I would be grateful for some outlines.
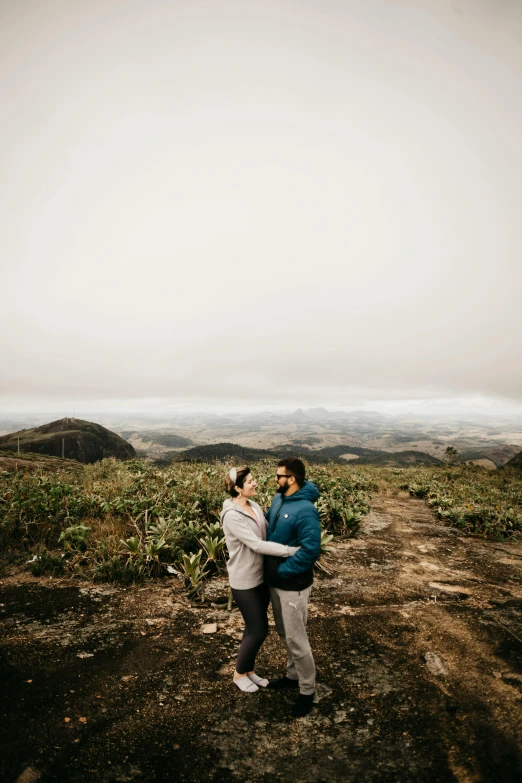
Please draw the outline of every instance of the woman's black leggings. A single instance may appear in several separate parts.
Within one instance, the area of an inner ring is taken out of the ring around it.
[[[241,613],[245,622],[245,628],[236,663],[236,670],[238,674],[245,674],[254,670],[256,656],[268,633],[268,626],[267,611],[270,599],[268,587],[263,584],[251,589],[239,590],[232,588],[233,598]]]

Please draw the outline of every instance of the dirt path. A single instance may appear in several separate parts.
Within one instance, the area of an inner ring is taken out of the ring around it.
[[[264,691],[245,697],[229,682],[242,625],[237,612],[191,606],[171,581],[131,590],[18,575],[2,579],[0,587],[0,617],[3,621],[0,710],[2,719],[1,780],[109,783],[120,781],[249,781],[307,783],[318,781],[487,782],[522,780],[522,545],[462,538],[457,531],[442,527],[422,501],[382,496],[373,499],[373,509],[359,537],[338,545],[333,556],[338,572],[334,578],[317,580],[310,613],[310,635],[318,669],[320,699],[311,715],[296,722],[287,718],[294,696]],[[272,676],[284,670],[284,655],[273,629],[260,655],[258,671]],[[215,580],[210,588],[216,598],[226,594],[226,582]],[[216,633],[202,633],[203,625],[217,623]]]

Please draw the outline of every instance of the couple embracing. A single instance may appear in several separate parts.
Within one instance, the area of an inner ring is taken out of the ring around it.
[[[249,466],[232,468],[224,482],[231,499],[224,501],[221,519],[229,555],[227,566],[232,594],[245,622],[245,630],[238,654],[233,681],[242,692],[251,693],[263,688],[277,690],[292,688],[300,690],[292,711],[292,717],[302,717],[312,710],[315,691],[315,666],[306,631],[308,601],[313,580],[313,566],[319,555],[321,537],[318,513],[314,504],[319,496],[317,486],[305,479],[305,465],[297,458],[280,459],[276,474],[277,492],[266,514],[253,499],[256,492],[256,482]],[[255,658],[268,633],[267,609],[271,600],[276,629],[287,650],[288,660],[286,675],[270,682],[255,673]]]

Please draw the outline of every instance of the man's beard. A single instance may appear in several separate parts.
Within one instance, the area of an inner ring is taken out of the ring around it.
[[[286,492],[287,488],[288,488],[286,484],[282,485],[283,484],[279,483],[277,489],[277,493],[284,495]]]

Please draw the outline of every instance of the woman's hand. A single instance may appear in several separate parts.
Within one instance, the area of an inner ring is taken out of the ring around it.
[[[301,547],[300,546],[296,547],[289,546],[290,554],[289,556],[294,556]]]

